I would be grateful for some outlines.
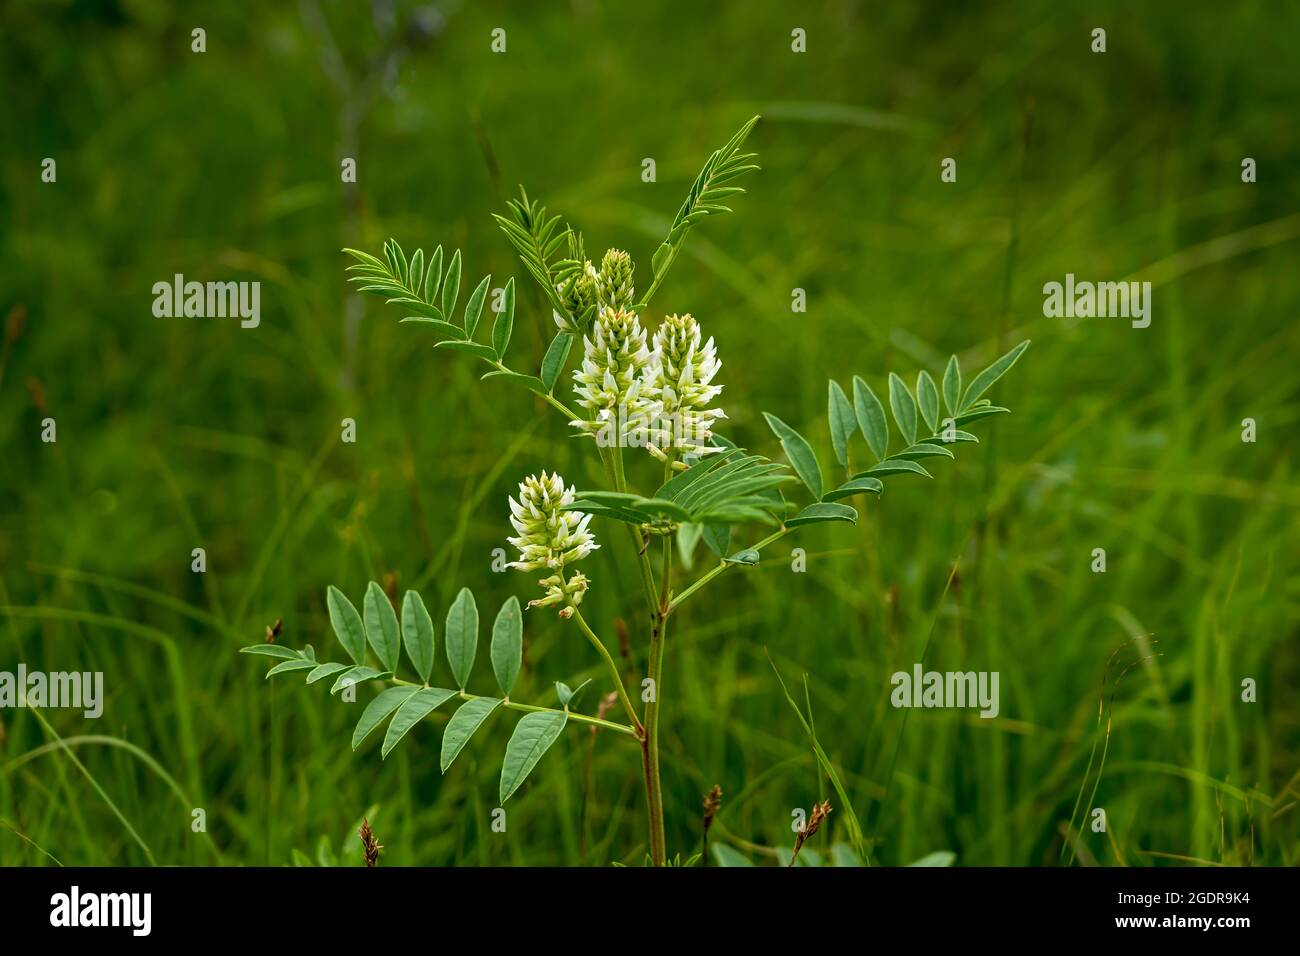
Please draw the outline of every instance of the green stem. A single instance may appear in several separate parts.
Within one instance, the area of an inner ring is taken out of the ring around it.
[[[568,718],[574,721],[591,725],[613,731],[639,740],[640,735],[634,727],[571,711],[567,711]],[[503,707],[524,713],[540,712],[561,714],[567,712],[555,708],[517,703],[507,698],[501,701]],[[426,688],[430,685],[405,680],[395,677],[388,680],[394,686],[408,686],[418,688]],[[499,700],[500,698],[471,694],[462,690],[457,692],[460,698],[467,701],[480,699]]]
[[[636,739],[639,735],[634,727],[571,711],[567,711],[568,719],[613,731]],[[507,699],[502,704],[507,708],[522,712],[534,712],[565,713],[554,708],[516,703]],[[462,690],[460,697],[465,700],[479,699],[479,695],[468,694]]]
[[[664,535],[662,557],[661,588],[651,634],[648,669],[652,695],[645,708],[645,735],[643,739],[643,759],[647,796],[650,853],[653,866],[664,866],[666,862],[666,848],[662,791],[659,757],[659,715],[661,695],[662,665],[669,603],[671,572],[672,538]]]
[[[565,415],[567,421],[577,420],[581,417],[557,399],[550,393],[538,396]],[[518,374],[498,360],[482,359],[499,371],[514,374]]]
[[[643,541],[638,530],[634,525],[626,525],[638,562],[638,567],[649,613],[653,616],[656,612],[656,587],[653,574]],[[622,447],[616,446],[608,450],[608,469],[614,492],[626,493],[627,486],[622,457]]]
[[[681,241],[672,246],[668,258],[654,277],[652,283],[643,297],[634,307],[635,311],[639,313],[644,311],[651,299],[670,270],[681,248]]]
[[[587,637],[602,658],[614,684],[616,692],[633,726],[636,730],[636,735],[641,736],[642,725],[628,695],[618,668],[615,662],[604,644],[589,626],[579,611],[574,606],[573,611],[573,618]]]
[[[736,564],[723,561],[704,574],[681,593],[675,596],[668,606],[666,613],[670,614],[674,611],[689,597],[719,575]],[[788,534],[792,530],[782,527],[779,531],[775,532],[754,545],[750,550],[760,551],[765,547]]]

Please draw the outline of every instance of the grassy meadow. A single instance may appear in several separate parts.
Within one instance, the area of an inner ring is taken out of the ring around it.
[[[525,475],[554,468],[581,489],[604,486],[599,459],[539,397],[497,378],[345,283],[343,247],[463,250],[466,294],[480,275],[515,276],[520,291],[511,355],[534,371],[553,330],[549,307],[491,218],[521,185],[582,232],[591,258],[616,245],[636,259],[638,286],[702,162],[753,114],[763,117],[747,142],[762,166],[726,214],[698,225],[642,321],[689,310],[717,340],[727,438],[784,461],[760,413],[773,412],[808,436],[831,474],[826,380],[939,377],[950,352],[972,373],[1027,337],[1033,346],[988,396],[1013,412],[972,426],[981,439],[921,477],[893,477],[855,525],[819,524],[775,545],[756,568],[730,570],[671,618],[661,695],[663,781],[669,855],[699,852],[703,795],[722,787],[708,862],[783,866],[793,845],[792,812],[828,798],[835,810],[801,855],[804,863],[850,862],[847,812],[777,676],[807,716],[861,823],[871,865],[901,865],[944,852],[958,865],[1291,865],[1300,860],[1300,489],[1295,438],[1300,422],[1300,137],[1293,49],[1300,9],[1282,4],[1026,4],[684,3],[213,3],[182,11],[160,0],[30,1],[0,13],[0,321],[0,670],[103,671],[104,711],[0,709],[0,864],[358,865],[363,815],[385,845],[380,865],[642,865],[646,852],[645,802],[636,746],[572,725],[509,804],[506,833],[491,828],[510,719],[491,722],[441,775],[439,710],[388,757],[349,740],[369,687],[351,705],[239,651],[281,618],[281,643],[340,658],[324,605],[329,583],[359,601],[368,581],[424,593],[437,628],[461,586],[474,589],[485,624],[507,596],[536,597],[535,574],[493,573],[493,549],[508,547],[507,497]],[[610,641],[632,622],[619,665],[634,685],[646,662],[637,567],[626,533],[597,517],[584,616]],[[612,688],[589,644],[551,610],[528,611],[519,699],[554,705],[553,681],[594,680],[585,711]],[[889,675],[924,668],[1000,674],[1000,711],[894,709]],[[1151,282],[1151,322],[1043,316],[1043,284],[1078,278]],[[152,285],[185,278],[261,282],[261,321],[154,317]],[[631,485],[653,492],[661,467],[646,455],[627,459]],[[340,182],[342,158],[356,158],[357,183]],[[1092,28],[1107,29],[1107,52],[1090,51]],[[1257,161],[1257,182],[1242,183],[1242,158]],[[956,158],[956,182],[940,181],[943,158]],[[356,420],[357,442],[340,441],[342,419]],[[469,689],[493,692],[482,663]],[[700,546],[693,575],[715,562]],[[737,530],[740,547],[767,531]],[[1105,809],[1105,833],[1084,811]]]

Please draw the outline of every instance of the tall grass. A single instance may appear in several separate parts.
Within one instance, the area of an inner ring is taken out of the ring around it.
[[[344,69],[362,78],[382,47],[395,66],[346,103],[299,8],[234,4],[207,12],[208,54],[189,54],[189,21],[164,10],[146,22],[116,8],[5,9],[1,42],[5,97],[0,305],[9,325],[0,366],[0,665],[104,671],[105,716],[91,725],[74,712],[0,711],[0,862],[8,864],[274,864],[358,857],[354,823],[367,814],[385,848],[382,864],[603,864],[644,859],[637,776],[603,739],[569,734],[511,805],[506,835],[490,830],[498,766],[467,751],[446,778],[437,773],[436,733],[419,731],[389,759],[339,749],[356,715],[310,687],[262,681],[262,667],[233,651],[280,617],[286,643],[327,642],[323,587],[394,576],[444,608],[462,583],[494,607],[519,583],[489,570],[512,482],[547,463],[583,487],[601,477],[540,402],[515,390],[479,387],[470,364],[433,352],[419,332],[347,302],[340,247],[399,238],[460,245],[483,272],[522,274],[489,219],[518,181],[584,229],[590,248],[623,245],[645,264],[715,132],[761,111],[752,141],[765,166],[742,210],[692,237],[656,305],[695,312],[719,340],[731,437],[776,451],[752,409],[773,408],[798,429],[821,434],[825,378],[939,363],[954,350],[969,368],[1032,335],[1033,355],[999,386],[1014,414],[931,484],[895,482],[862,524],[808,532],[808,572],[795,574],[784,553],[715,584],[716,611],[678,615],[665,661],[664,787],[670,852],[698,849],[702,797],[716,782],[725,795],[710,841],[757,863],[788,861],[791,813],[824,797],[839,805],[809,850],[847,842],[856,816],[872,863],[903,864],[944,849],[966,864],[1295,864],[1300,766],[1297,424],[1297,85],[1282,38],[1296,33],[1298,13],[1272,4],[1197,13],[1177,4],[1105,5],[1085,16],[1054,3],[965,9],[821,3],[790,13],[775,5],[734,4],[702,20],[691,5],[449,6],[423,30],[404,6],[396,35],[379,30],[361,5],[323,5]],[[149,287],[175,274],[263,281],[263,326],[152,318]],[[1153,324],[1042,318],[1041,284],[1066,274],[1154,282]],[[999,670],[1001,715],[892,709],[888,675],[919,660],[935,670]],[[572,633],[541,617],[530,622],[524,680],[532,689],[601,673]],[[637,610],[637,569],[616,546],[593,556],[588,617],[606,632]],[[541,300],[520,299],[515,350],[539,352],[550,317]],[[357,188],[338,182],[339,143],[359,129]],[[1097,719],[1103,668],[1123,645],[1127,672]],[[1108,27],[1109,53],[1089,53],[1088,31]],[[1108,833],[1080,823],[1092,806],[1106,809]],[[1259,160],[1259,183],[1240,183],[1241,157]],[[489,53],[489,30],[504,25],[509,53]],[[39,182],[42,157],[58,157],[58,183]],[[791,27],[808,30],[809,53],[789,52]],[[341,418],[357,419],[359,443],[338,442]],[[958,158],[958,182],[939,182],[942,157]],[[815,729],[816,750],[772,669]],[[191,548],[207,549],[207,574],[189,572]],[[792,288],[808,290],[808,313],[790,313]],[[58,444],[39,441],[45,416],[58,419]],[[640,182],[642,158],[656,158],[658,182]],[[1258,703],[1241,702],[1241,679],[1258,681]],[[1258,442],[1240,441],[1245,417],[1258,422]],[[1089,569],[1096,547],[1107,549],[1106,574]]]

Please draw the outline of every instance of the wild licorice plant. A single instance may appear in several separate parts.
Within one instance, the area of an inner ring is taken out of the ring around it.
[[[1019,344],[965,384],[955,355],[937,384],[927,370],[919,372],[914,393],[895,373],[888,377],[888,400],[903,448],[890,454],[890,429],[883,404],[864,379],[853,377],[851,402],[837,381],[829,382],[828,418],[831,447],[846,480],[827,484],[812,446],[799,432],[771,413],[763,413],[790,465],[739,448],[713,430],[725,414],[715,403],[722,390],[716,346],[691,314],[666,314],[652,334],[640,321],[694,226],[709,216],[731,211],[723,202],[745,192],[735,181],[759,168],[741,148],[759,117],[752,118],[705,163],[652,259],[650,288],[637,299],[630,255],[611,248],[596,267],[585,255],[582,235],[522,193],[497,221],[552,308],[557,330],[534,376],[506,365],[515,309],[514,278],[505,283],[488,343],[476,340],[492,276],[480,280],[455,320],[463,264],[457,249],[444,267],[441,245],[426,259],[421,249],[408,258],[396,240],[385,242],[383,259],[350,248],[352,281],[409,314],[402,321],[422,324],[442,337],[436,346],[472,355],[489,366],[484,375],[521,385],[555,408],[580,435],[592,438],[609,487],[579,491],[554,473],[527,476],[509,500],[510,543],[520,554],[510,567],[541,574],[542,597],[528,601],[528,608],[553,608],[586,637],[603,663],[622,714],[618,721],[578,711],[580,691],[557,681],[558,708],[524,703],[510,697],[521,666],[523,614],[516,596],[503,603],[492,626],[489,657],[501,696],[484,696],[467,691],[478,647],[479,615],[473,593],[463,587],[447,612],[443,637],[452,687],[431,686],[436,640],[432,618],[419,594],[407,590],[398,615],[378,583],[369,583],[361,614],[336,586],[327,588],[329,620],[350,662],[319,662],[310,644],[299,651],[267,643],[242,650],[279,659],[266,676],[304,670],[308,684],[333,676],[332,695],[369,681],[388,685],[367,704],[352,735],[354,749],[387,720],[381,754],[385,757],[419,721],[450,700],[460,701],[444,731],[440,760],[443,773],[495,710],[522,712],[505,750],[498,794],[504,805],[571,721],[603,728],[640,745],[647,808],[649,862],[667,864],[660,776],[660,710],[667,622],[687,601],[729,568],[757,565],[763,550],[803,526],[824,522],[857,522],[849,498],[882,494],[886,476],[930,476],[922,460],[954,457],[951,445],[979,440],[961,426],[1004,412],[982,396],[1019,359],[1029,342]],[[639,712],[606,645],[579,610],[590,582],[577,565],[598,547],[592,519],[623,524],[639,568],[646,614],[645,674]],[[651,455],[662,467],[662,484],[648,496],[630,489],[624,466],[624,453]],[[719,561],[679,590],[674,585],[674,546],[688,555],[702,542]],[[851,466],[850,444],[860,429],[876,463],[860,472]],[[571,352],[580,340],[583,354],[572,374],[572,400],[556,393]],[[732,543],[752,524],[772,529],[766,536],[737,550]],[[798,481],[812,502],[791,506],[781,488]],[[398,677],[403,646],[413,679]]]

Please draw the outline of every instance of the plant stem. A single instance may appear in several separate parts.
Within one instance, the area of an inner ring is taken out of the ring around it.
[[[626,525],[638,561],[640,574],[649,612],[653,616],[656,611],[656,586],[644,544],[636,527],[629,524]],[[621,447],[616,445],[609,452],[609,467],[613,490],[621,493],[627,491],[626,477],[624,472]]]
[[[676,610],[685,600],[717,576],[736,565],[722,560],[718,565],[708,571],[673,599],[668,605],[665,613],[669,614]],[[775,532],[754,545],[750,550],[760,551],[765,547],[788,534],[791,530],[783,527],[779,531]]]
[[[571,421],[578,420],[580,417],[550,393],[543,395],[535,392],[532,394],[538,394],[549,404],[565,415],[567,421]],[[489,364],[494,367],[497,371],[514,374],[518,374],[498,360],[491,360],[483,359]]]
[[[569,719],[626,735],[635,739],[640,736],[634,727],[571,711],[567,711]],[[564,712],[554,708],[516,703],[507,699],[503,702],[503,706],[513,710],[524,712],[547,712],[560,713]],[[466,700],[480,699],[478,695],[469,694],[462,691],[460,697]]]
[[[672,537],[663,536],[663,557],[659,598],[651,633],[648,670],[652,695],[645,708],[645,735],[643,739],[643,759],[647,796],[650,854],[653,866],[664,866],[666,862],[666,850],[662,790],[659,761],[659,742],[658,725],[661,694],[662,664],[670,593]]]
[[[591,725],[616,732],[639,740],[640,735],[634,727],[579,713],[541,706],[518,703],[507,698],[502,701],[502,707],[521,712],[567,713],[570,720]],[[429,685],[393,677],[388,682],[396,686],[428,687]],[[462,690],[457,692],[460,698],[467,701],[481,699],[495,700],[500,698],[472,694]]]
[[[638,736],[642,735],[642,725],[628,695],[618,668],[615,662],[604,644],[589,626],[579,611],[574,607],[573,618],[587,637],[602,658],[614,683],[616,692]]]

